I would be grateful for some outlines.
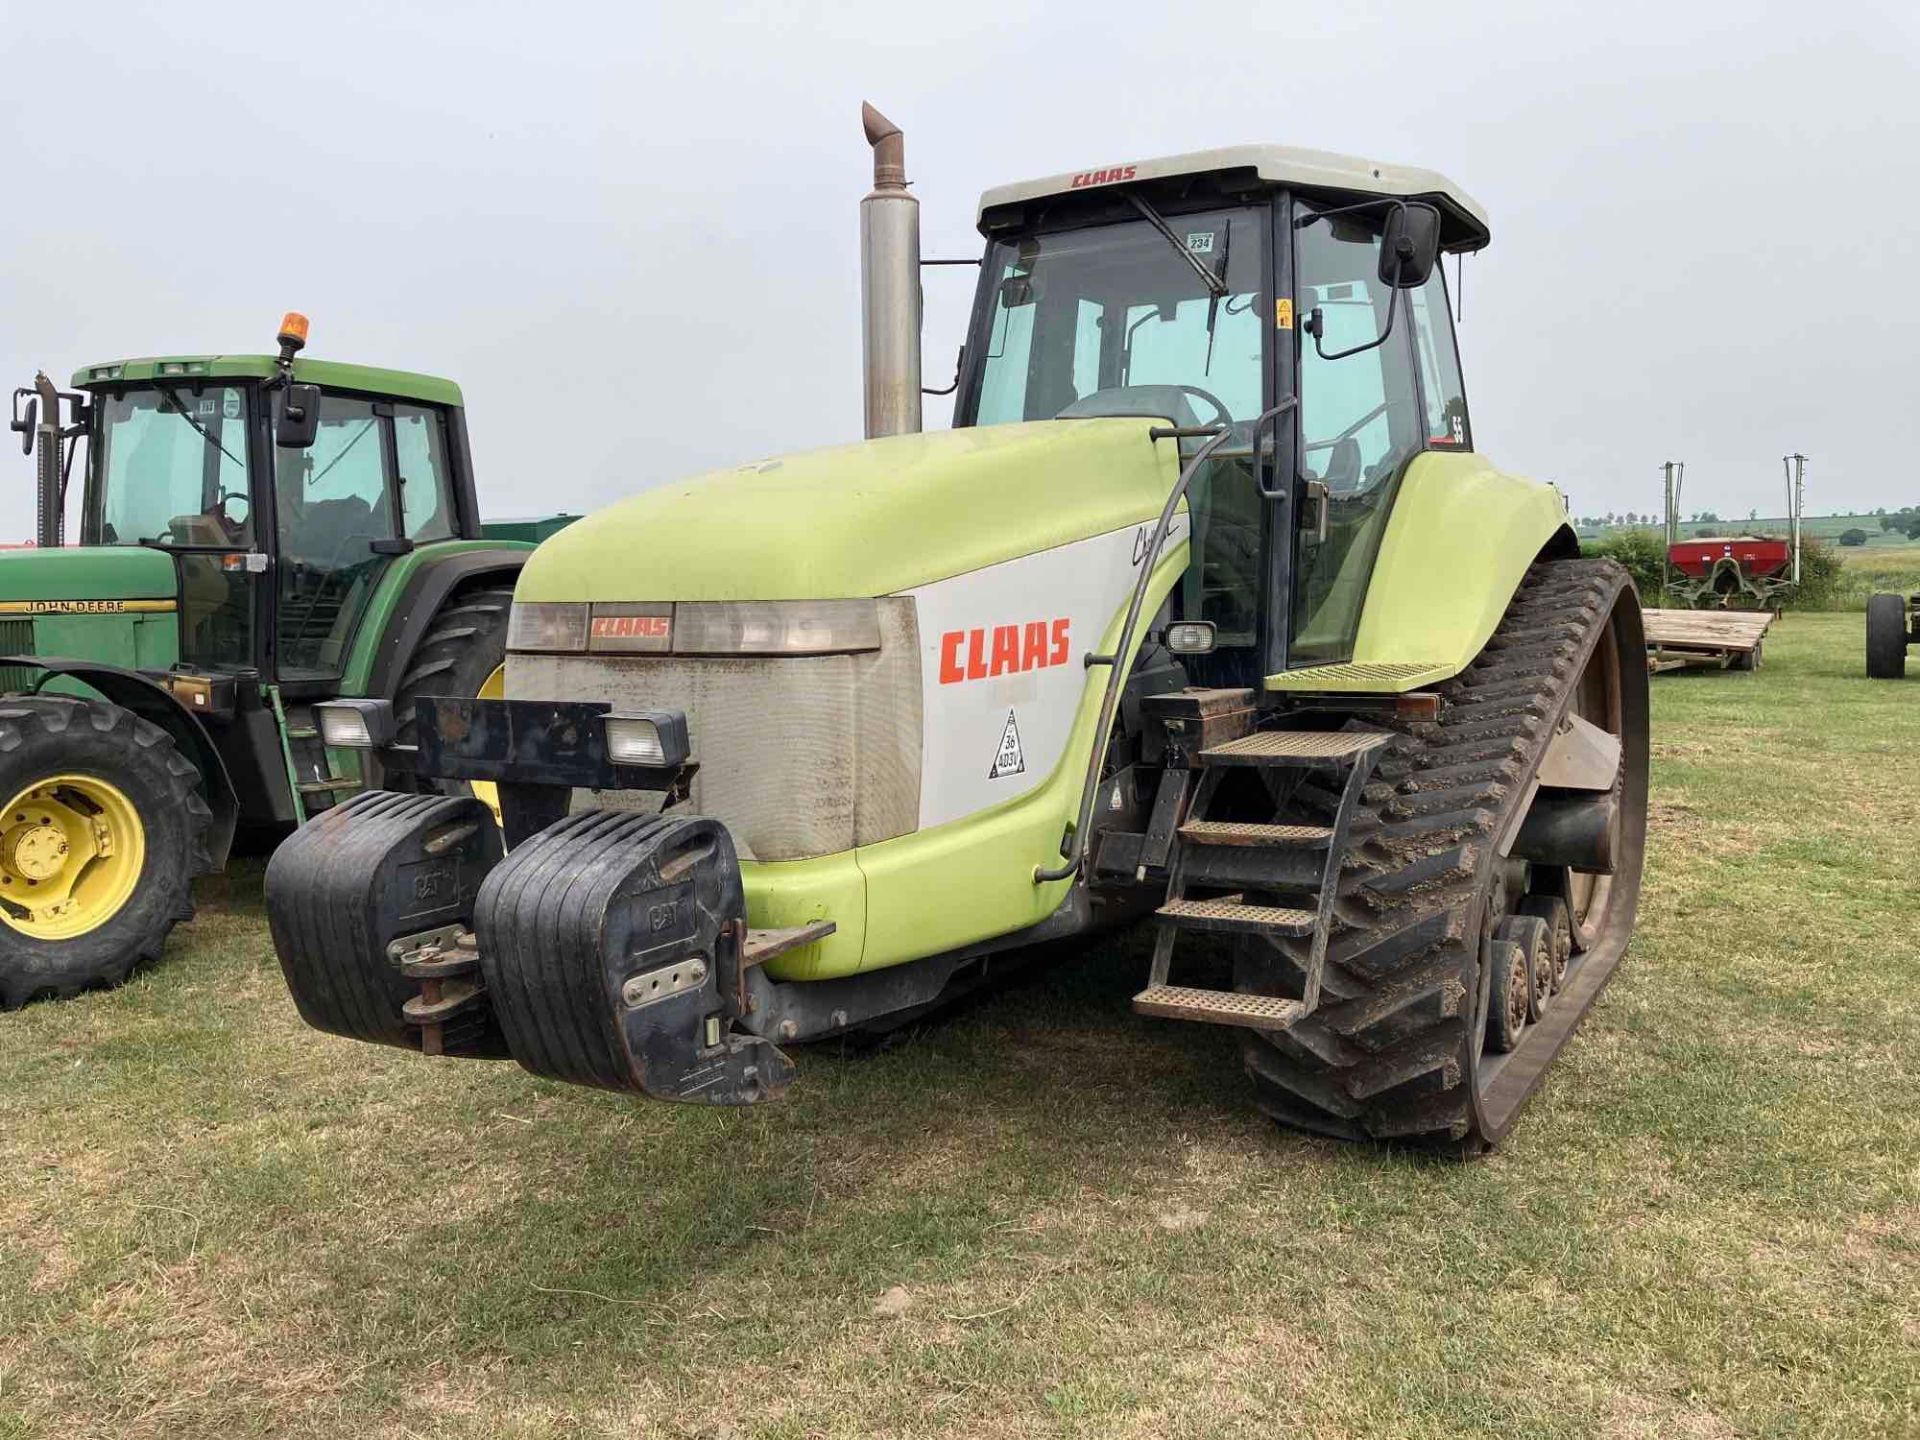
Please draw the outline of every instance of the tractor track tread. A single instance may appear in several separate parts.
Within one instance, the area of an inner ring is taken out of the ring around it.
[[[143,771],[153,793],[146,797],[160,814],[141,816],[149,826],[149,858],[138,887],[119,912],[94,935],[56,942],[25,939],[0,958],[0,1011],[9,1011],[41,998],[68,999],[88,989],[115,987],[125,982],[139,966],[160,960],[173,926],[193,919],[192,878],[215,870],[209,845],[213,814],[203,794],[201,773],[177,748],[167,731],[118,705],[77,696],[10,697],[0,708],[0,759],[30,745],[61,743],[81,724],[87,733],[74,736],[78,764],[129,764]],[[169,826],[177,814],[182,830],[170,843],[187,862],[176,871],[168,863],[168,842],[152,825]],[[57,753],[43,763],[52,774],[62,763]],[[163,878],[158,886],[148,882],[157,874]]]
[[[1510,1124],[1518,1102],[1488,1122],[1474,1092],[1482,902],[1492,888],[1496,845],[1512,806],[1523,802],[1532,776],[1589,656],[1616,633],[1615,608],[1635,603],[1626,573],[1612,561],[1570,559],[1540,561],[1531,568],[1492,639],[1460,675],[1435,687],[1442,697],[1439,721],[1392,722],[1397,736],[1384,751],[1350,826],[1324,968],[1347,981],[1286,1033],[1239,1032],[1242,1059],[1261,1109],[1286,1124],[1319,1133],[1393,1138],[1461,1154],[1482,1149]],[[1296,993],[1307,950],[1304,941],[1272,937],[1241,941],[1235,948],[1235,988],[1266,994]],[[1300,787],[1284,818],[1312,824],[1331,813],[1331,796]]]
[[[400,747],[417,744],[417,700],[427,695],[450,694],[460,697],[472,697],[496,667],[504,662],[506,631],[512,596],[512,588],[481,584],[457,591],[437,613],[409,659],[394,693],[395,740]],[[445,793],[470,794],[472,788],[463,782],[422,782],[400,764],[392,765],[387,779],[391,788],[437,788]],[[458,679],[449,689],[434,689],[431,682],[448,675]]]

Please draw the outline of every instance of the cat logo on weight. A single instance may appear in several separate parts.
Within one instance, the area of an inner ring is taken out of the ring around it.
[[[1025,772],[1024,757],[1014,712],[1010,710],[1000,741],[995,761],[989,772],[988,779],[996,779]]]

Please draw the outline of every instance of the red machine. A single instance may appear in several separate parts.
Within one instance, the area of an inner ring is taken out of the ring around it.
[[[1746,536],[1716,537],[1677,541],[1668,545],[1668,559],[1673,568],[1693,579],[1705,580],[1722,560],[1733,560],[1748,576],[1758,579],[1782,575],[1790,569],[1792,557],[1790,543],[1787,539]]]

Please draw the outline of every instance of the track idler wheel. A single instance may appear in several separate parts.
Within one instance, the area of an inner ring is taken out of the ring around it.
[[[668,1099],[713,1104],[744,1104],[780,1097],[792,1080],[793,1064],[775,1046],[756,1036],[734,1032],[746,1004],[740,957],[746,934],[744,893],[736,854],[726,827],[711,819],[587,810],[567,817],[522,843],[488,878],[477,901],[475,923],[486,990],[513,1056],[530,1072],[559,1080]]]
[[[1486,942],[1485,949],[1491,985],[1488,1014],[1487,1050],[1506,1054],[1516,1048],[1527,1026],[1532,1003],[1532,979],[1526,949],[1516,941],[1496,936]]]
[[[1536,1023],[1541,1019],[1551,997],[1553,976],[1550,932],[1545,922],[1533,916],[1517,915],[1506,919],[1496,928],[1496,935],[1518,944],[1524,952],[1528,983],[1527,1019],[1529,1023]]]
[[[1548,994],[1557,994],[1562,987],[1573,950],[1571,922],[1566,902],[1558,896],[1529,895],[1523,899],[1519,907],[1520,914],[1540,919],[1546,924],[1548,932],[1548,955],[1550,974]]]
[[[508,1052],[483,995],[472,985],[441,998],[435,977],[434,1008],[422,1018],[422,981],[404,970],[427,936],[449,945],[470,922],[482,882],[503,856],[500,832],[485,804],[469,797],[418,796],[369,791],[325,812],[281,844],[267,870],[265,892],[275,949],[301,1017],[315,1028],[354,1039],[421,1051],[425,1035],[437,1054],[502,1059]]]

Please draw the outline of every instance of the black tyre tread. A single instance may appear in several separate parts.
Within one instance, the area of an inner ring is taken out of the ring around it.
[[[1439,687],[1444,706],[1437,722],[1392,722],[1397,736],[1382,756],[1351,827],[1326,965],[1360,986],[1285,1032],[1240,1031],[1242,1055],[1262,1109],[1290,1125],[1322,1133],[1404,1138],[1452,1150],[1480,1148],[1470,1088],[1485,898],[1493,888],[1495,842],[1509,806],[1519,803],[1585,657],[1612,634],[1607,620],[1632,582],[1614,561],[1573,559],[1541,562],[1530,569],[1493,638],[1463,673]],[[1242,990],[1284,995],[1302,972],[1304,941],[1252,938],[1239,945],[1235,984]]]
[[[492,671],[504,661],[506,633],[512,597],[511,587],[479,587],[456,592],[439,612],[409,660],[395,695],[394,712],[397,744],[410,746],[416,743],[416,700],[427,695],[473,696]],[[441,783],[440,788],[450,793],[471,793],[464,782]],[[412,777],[395,772],[390,778],[396,789],[412,782]]]
[[[1870,678],[1899,679],[1904,677],[1908,639],[1908,607],[1902,596],[1895,594],[1874,594],[1869,597],[1866,615],[1866,673]]]
[[[153,813],[142,812],[148,828],[148,859],[139,888],[113,920],[94,934],[60,942],[31,941],[10,930],[0,932],[0,1010],[11,1010],[38,998],[71,998],[88,988],[109,988],[125,982],[137,966],[160,959],[173,926],[193,918],[191,879],[214,869],[209,845],[212,817],[198,769],[177,750],[169,733],[130,711],[106,702],[66,696],[0,696],[0,774],[7,770],[6,759],[22,751],[45,751],[26,763],[45,776],[67,767],[85,769],[117,763],[146,778]],[[11,794],[17,787],[10,776],[0,787]]]

